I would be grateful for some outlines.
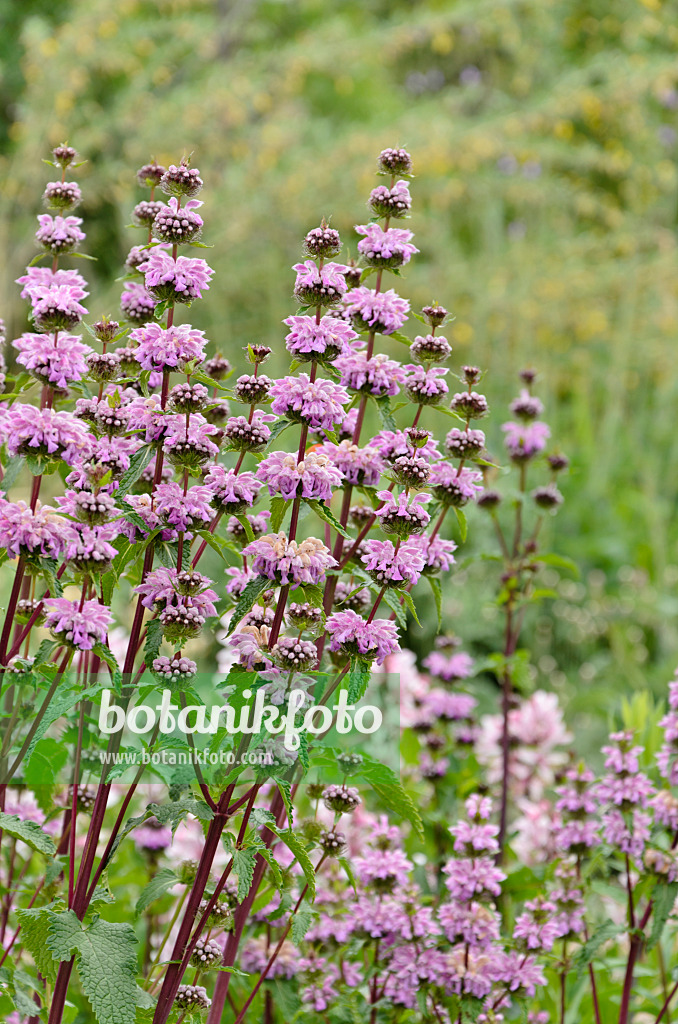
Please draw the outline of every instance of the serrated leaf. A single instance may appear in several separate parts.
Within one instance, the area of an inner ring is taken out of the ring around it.
[[[357,885],[349,862],[346,857],[339,857],[339,863],[346,873],[349,883],[353,889],[355,894],[358,895]]]
[[[23,782],[38,792],[44,787],[53,787],[57,781],[59,773],[66,763],[69,756],[69,751],[67,746],[51,737],[44,737],[36,744],[29,761],[24,763],[23,772]]]
[[[84,690],[62,690],[58,688],[47,709],[37,729],[25,756],[25,763],[29,761],[37,745],[51,725],[73,708],[80,701],[87,700],[101,692],[103,686],[97,685]]]
[[[402,591],[388,588],[383,595],[382,599],[391,609],[395,614],[396,620],[399,626],[403,629],[407,629],[407,616],[400,598],[402,597]]]
[[[144,658],[145,662],[149,668],[158,656],[162,642],[163,636],[162,622],[158,619],[151,619],[147,624],[146,638],[144,648]]]
[[[591,937],[578,951],[575,955],[572,962],[574,969],[580,974],[591,963],[599,949],[610,939],[624,931],[624,926],[615,924],[612,920],[607,920],[595,931]]]
[[[237,899],[242,903],[247,896],[252,886],[256,853],[252,847],[244,850],[235,850],[233,854],[233,870],[236,874],[238,879]]]
[[[155,451],[153,447],[149,445],[141,448],[130,457],[130,465],[120,479],[118,489],[116,492],[116,498],[124,498],[134,485],[140,478],[152,459]]]
[[[23,463],[23,459],[19,456],[10,457],[4,467],[3,479],[0,483],[0,490],[3,494],[7,494],[15,482],[20,473]]]
[[[437,615],[437,631],[440,632],[442,625],[442,587],[439,579],[433,576],[427,575],[426,578],[428,581],[432,591],[435,603]]]
[[[315,870],[305,847],[295,832],[291,829],[282,830],[269,826],[283,843],[290,849],[295,856],[303,872],[309,891],[311,902],[315,900],[316,887]]]
[[[454,509],[459,527],[461,540],[463,544],[467,538],[467,521],[464,512],[459,508],[455,506]]]
[[[295,944],[299,944],[303,939],[317,917],[317,913],[313,911],[305,899],[300,904],[298,910],[294,913],[291,923],[291,930],[292,940]]]
[[[135,914],[138,918],[151,903],[168,893],[170,889],[180,881],[175,872],[168,868],[164,868],[159,871],[143,889],[135,905]]]
[[[275,496],[271,501],[270,508],[270,518],[269,525],[273,533],[278,533],[284,519],[287,509],[292,504],[291,500],[286,500],[279,496]]]
[[[282,433],[285,430],[292,425],[292,421],[282,418],[273,423],[270,429],[271,433],[266,445],[266,450],[268,450],[272,444]]]
[[[253,580],[249,582],[243,591],[234,609],[232,617],[229,626],[228,635],[230,635],[244,616],[250,611],[260,594],[274,585],[272,581],[265,576],[259,575]]]
[[[352,539],[350,535],[337,519],[328,507],[321,501],[313,499],[304,499],[305,503],[318,515],[320,519],[326,522],[345,538]]]
[[[254,542],[255,538],[251,525],[246,515],[240,514],[235,516],[235,517],[243,527],[248,543]]]
[[[52,956],[47,946],[47,939],[50,921],[50,909],[42,908],[19,909],[16,913],[17,919],[21,927],[21,942],[29,951],[38,969],[43,977],[52,984],[56,981],[57,963]]]
[[[653,909],[652,914],[652,928],[646,947],[650,951],[660,939],[667,921],[678,897],[678,881],[670,883],[664,882],[657,882],[652,892]]]
[[[364,695],[368,686],[371,676],[371,664],[356,657],[352,657],[349,672],[347,701],[349,705],[357,703]]]
[[[63,588],[57,574],[57,564],[55,560],[46,558],[40,562],[41,572],[51,596],[57,598],[63,596]]]
[[[286,780],[277,779],[276,782],[278,789],[282,797],[286,810],[288,821],[290,828],[293,824],[294,817],[294,811],[293,807],[290,782]]]
[[[403,333],[399,331],[393,331],[388,334],[387,337],[392,338],[397,341],[405,345],[409,348],[412,343],[411,339]]]
[[[391,432],[397,432],[397,425],[392,415],[389,395],[376,399],[377,408],[383,427]]]
[[[56,852],[56,847],[51,837],[34,821],[21,819],[16,815],[11,815],[0,811],[0,830],[25,843],[33,850],[51,858]]]
[[[421,628],[421,623],[418,617],[412,596],[407,590],[402,592],[404,603],[414,619],[417,625]]]

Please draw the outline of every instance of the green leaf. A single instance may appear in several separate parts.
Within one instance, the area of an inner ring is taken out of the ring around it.
[[[246,898],[252,885],[256,855],[256,850],[252,848],[248,848],[243,850],[235,850],[233,854],[233,871],[237,874],[238,882],[237,897],[240,903]]]
[[[664,882],[657,882],[652,892],[653,911],[651,933],[646,948],[650,951],[660,939],[667,921],[678,897],[678,881],[670,883]]]
[[[427,575],[426,578],[431,588],[435,603],[437,615],[437,631],[440,632],[442,625],[442,588],[440,580],[436,577]]]
[[[114,684],[120,684],[122,676],[116,659],[109,647],[101,642],[97,642],[93,649],[93,654],[99,658],[112,670]]]
[[[266,451],[270,448],[272,444],[282,433],[285,430],[292,425],[292,421],[288,420],[283,417],[272,424],[270,437],[267,442],[266,447]]]
[[[368,686],[371,676],[371,664],[356,657],[352,657],[349,674],[347,699],[349,704],[353,704],[362,699]]]
[[[407,616],[401,601],[402,591],[391,588],[387,588],[382,599],[391,609],[395,614],[396,620],[399,626],[403,629],[407,629]]]
[[[286,500],[281,497],[277,496],[271,500],[270,509],[270,527],[272,532],[276,533],[279,531],[285,516],[288,506],[292,503],[291,500]]]
[[[152,663],[158,656],[162,642],[163,636],[162,624],[160,619],[151,619],[147,624],[146,639],[144,649],[144,658],[146,665],[150,667]]]
[[[286,810],[289,826],[292,826],[294,818],[294,812],[291,793],[291,786],[289,781],[280,779],[277,779],[276,782],[278,789],[282,797]]]
[[[116,492],[116,498],[124,498],[134,485],[140,478],[153,457],[155,449],[149,445],[143,447],[133,454],[130,459],[130,466],[122,476],[120,480],[118,489]]]
[[[249,582],[243,591],[234,609],[228,631],[228,635],[234,632],[235,628],[244,616],[250,611],[258,597],[266,590],[272,588],[273,582],[265,576],[259,575],[253,580]]]
[[[246,536],[248,543],[254,542],[255,538],[251,525],[245,514],[241,514],[234,517],[239,521],[242,526]]]
[[[545,554],[539,554],[536,560],[540,563],[568,570],[577,578],[581,575],[578,565],[571,559],[554,553],[547,553]]]
[[[274,832],[283,843],[285,843],[295,856],[304,874],[305,879],[308,886],[311,902],[315,899],[316,887],[315,874],[315,870],[305,847],[300,840],[297,834],[291,829],[282,830],[272,825],[267,826]]]
[[[33,850],[51,858],[56,852],[56,847],[51,837],[34,821],[20,819],[17,815],[11,815],[0,811],[0,829],[9,835],[24,842]]]
[[[610,939],[624,931],[624,926],[615,924],[612,920],[609,919],[596,930],[588,941],[578,950],[573,959],[573,967],[579,975],[593,960],[599,949]]]
[[[408,591],[404,590],[402,593],[404,603],[410,612],[416,623],[421,629],[421,623],[418,617],[414,603],[411,595]]]
[[[464,512],[459,508],[455,506],[454,509],[459,527],[461,540],[463,544],[467,538],[467,521]]]
[[[57,598],[63,596],[63,589],[60,581],[57,576],[57,564],[55,560],[46,558],[40,562],[41,572],[51,596]]]
[[[47,940],[51,914],[48,908],[39,908],[19,909],[16,913],[17,919],[21,927],[21,942],[29,951],[41,975],[53,985],[56,979],[56,964],[47,947]]]
[[[69,757],[69,751],[67,746],[51,737],[43,737],[36,745],[29,761],[23,767],[23,780],[25,784],[35,789],[54,786],[61,771]]]
[[[51,701],[26,753],[25,762],[29,762],[36,747],[51,725],[73,708],[80,701],[87,700],[101,692],[103,686],[97,685],[84,690],[71,689],[65,690],[58,689]]]
[[[4,469],[3,479],[0,483],[0,492],[7,494],[15,482],[22,468],[23,460],[19,455],[9,458]]]
[[[291,930],[292,940],[296,945],[301,942],[316,918],[318,917],[317,912],[313,911],[305,899],[300,904],[298,910],[294,913],[291,923]]]
[[[134,1024],[136,1013],[137,989],[135,978],[137,969],[136,937],[130,924],[107,922],[99,917],[84,928],[72,910],[53,915],[49,931],[48,945],[56,959],[67,960],[75,953],[77,967],[84,992],[91,1004],[98,1024]]]
[[[344,537],[348,539],[353,539],[346,530],[336,518],[328,507],[321,501],[313,499],[304,499],[305,503],[318,515],[320,519],[328,523],[339,533]]]
[[[392,415],[389,395],[376,399],[377,408],[383,427],[391,432],[397,432],[397,425]]]
[[[151,903],[168,893],[171,888],[178,883],[179,880],[175,872],[168,868],[164,868],[159,871],[143,889],[135,905],[135,914],[138,918]]]
[[[412,343],[411,339],[401,332],[397,331],[393,331],[386,336],[392,338],[397,341],[409,347],[410,347]]]

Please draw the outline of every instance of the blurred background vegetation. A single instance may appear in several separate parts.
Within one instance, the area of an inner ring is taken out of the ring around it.
[[[678,540],[675,511],[678,499],[677,376],[678,288],[676,270],[678,65],[678,2],[671,0],[337,0],[77,0],[0,0],[0,174],[0,243],[5,256],[0,305],[11,338],[25,328],[25,311],[13,281],[33,253],[34,218],[48,169],[40,162],[51,146],[68,139],[88,161],[80,170],[89,250],[98,260],[85,268],[94,285],[91,311],[116,315],[120,286],[115,280],[130,244],[140,240],[128,226],[138,192],[133,171],[152,156],[166,164],[192,152],[205,180],[205,238],[217,277],[206,301],[191,308],[191,318],[238,367],[243,345],[256,339],[283,349],[281,319],[292,311],[290,269],[305,231],[327,215],[355,248],[352,225],[363,221],[377,153],[385,145],[405,145],[415,160],[413,227],[421,252],[399,284],[415,307],[436,298],[453,310],[454,367],[468,361],[490,369],[484,383],[494,414],[487,430],[498,452],[503,409],[523,364],[536,365],[554,436],[573,461],[562,487],[568,502],[549,530],[557,550],[579,562],[581,578],[550,570],[546,581],[558,591],[534,620],[536,680],[557,688],[582,722],[596,708],[602,729],[623,693],[648,685],[660,695],[678,654]],[[499,625],[488,599],[494,566],[486,563],[459,576],[445,597],[453,626],[480,649],[492,647]]]

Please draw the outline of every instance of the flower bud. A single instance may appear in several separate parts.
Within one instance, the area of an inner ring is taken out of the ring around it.
[[[346,849],[346,836],[338,830],[334,829],[322,830],[318,840],[319,845],[325,854],[332,857],[341,857]]]
[[[175,245],[187,243],[199,237],[203,224],[202,219],[191,210],[186,208],[180,208],[174,209],[169,206],[162,205],[153,222],[153,235],[163,242],[170,243]]]
[[[233,924],[233,917],[230,902],[230,894],[221,893],[218,901],[211,910],[206,922],[206,926],[211,930],[215,929],[227,931],[232,930]],[[201,918],[207,908],[207,901],[203,900],[199,906],[197,918]],[[237,905],[237,900],[234,900],[232,906]]]
[[[239,377],[234,388],[234,398],[237,400],[246,404],[256,404],[264,402],[268,400],[268,393],[274,382],[268,377],[262,374],[261,376],[247,375],[243,375]]]
[[[349,776],[353,774],[361,768],[364,762],[364,758],[359,754],[348,752],[342,752],[337,755],[336,759],[338,767],[342,770],[345,775]]]
[[[221,946],[217,943],[213,941],[208,941],[198,940],[191,956],[190,963],[199,970],[208,970],[213,967],[221,964],[223,953]]]
[[[387,148],[381,152],[378,160],[379,172],[396,176],[395,175],[412,174],[412,162],[410,154],[403,148]]]
[[[555,453],[547,456],[547,462],[554,473],[562,472],[569,467],[569,459],[561,454]]]
[[[412,487],[416,488],[425,484],[429,477],[430,473],[430,464],[426,459],[414,456],[400,456],[392,462],[392,473],[396,480],[408,487]]]
[[[559,506],[565,500],[553,482],[534,490],[531,495],[537,506],[546,510],[550,510]]]
[[[104,344],[111,342],[119,332],[120,326],[118,322],[111,320],[104,316],[100,321],[97,322],[91,327],[97,339]]]
[[[229,361],[221,356],[218,355],[207,360],[203,365],[205,373],[211,378],[218,381],[223,379],[231,370],[231,365]]]
[[[82,197],[79,185],[75,182],[57,182],[48,182],[43,196],[46,207],[59,210],[73,208],[79,204]]]
[[[351,813],[358,807],[361,802],[358,789],[354,787],[350,787],[344,784],[331,784],[323,790],[322,797],[326,807],[338,814]]]
[[[301,630],[306,629],[312,629],[318,627],[322,621],[322,609],[305,602],[306,603],[292,603],[287,610],[287,618],[290,624],[296,628]]]
[[[495,491],[485,490],[477,499],[477,506],[485,510],[492,512],[498,507],[502,500],[502,495]]]
[[[195,662],[185,657],[182,657],[175,654],[171,659],[166,656],[159,656],[152,661],[152,670],[155,675],[160,676],[165,682],[179,681],[183,682],[194,677],[197,673],[197,666]]]
[[[119,356],[115,353],[93,353],[86,358],[90,378],[91,377],[99,383],[104,383],[112,381],[121,376],[120,361]]]
[[[443,323],[448,315],[448,310],[437,302],[422,308],[422,315],[424,316],[431,326],[435,328]]]
[[[116,350],[115,354],[118,358],[121,373],[127,377],[131,376],[136,377],[141,371],[140,365],[135,354],[137,349],[129,347],[123,347]]]
[[[154,162],[144,165],[136,172],[137,180],[142,187],[147,187],[152,188],[158,185],[166,171],[164,167]]]
[[[472,459],[476,456],[484,449],[485,443],[485,433],[481,430],[467,429],[465,430],[454,427],[447,435],[445,442],[445,446],[448,452],[455,458]]]
[[[484,417],[488,411],[488,405],[487,400],[484,395],[472,391],[457,393],[453,396],[450,407],[453,411],[467,419],[478,419]]]
[[[184,196],[192,197],[198,194],[204,185],[197,168],[189,167],[187,162],[182,161],[179,165],[170,165],[162,177],[160,183],[161,188],[166,194],[178,197]]]
[[[36,599],[20,599],[17,603],[15,615],[17,621],[21,623],[27,623],[42,602]],[[44,616],[41,612],[36,619],[34,625],[39,626],[44,620]]]
[[[143,200],[134,207],[133,216],[136,222],[140,225],[151,227],[153,224],[159,212],[165,208],[165,204],[160,201],[150,200]]]
[[[183,984],[179,986],[175,999],[175,1005],[182,1010],[198,1010],[210,1008],[211,1002],[204,987],[195,985]]]
[[[462,368],[463,377],[466,383],[470,386],[477,384],[480,380],[483,372],[478,367],[465,365]]]
[[[84,785],[77,785],[76,803],[77,811],[87,814],[91,813],[96,799],[96,790],[92,787],[88,787]],[[68,806],[72,806],[73,794],[73,786],[70,785],[68,791]]]
[[[203,385],[198,383],[194,384],[182,383],[174,386],[171,390],[168,399],[168,405],[170,410],[180,413],[192,413],[199,412],[207,402],[209,393],[207,388]]]
[[[260,365],[267,361],[272,353],[272,349],[268,346],[261,344],[255,344],[253,345],[248,345],[245,350],[249,361],[255,365]]]
[[[198,864],[196,860],[186,859],[180,863],[177,871],[177,875],[181,884],[188,886],[192,884],[196,877],[198,869]]]
[[[450,356],[453,350],[445,337],[439,336],[429,335],[423,336],[417,336],[410,347],[410,353],[417,362],[424,364],[430,362],[445,362]]]
[[[270,651],[270,656],[275,665],[284,670],[305,671],[313,668],[317,665],[318,659],[316,645],[311,641],[299,640],[293,637],[281,637]]]
[[[66,144],[62,144],[52,150],[52,155],[55,162],[60,166],[65,169],[76,159],[78,154],[74,148],[69,146]]]
[[[338,231],[328,226],[324,219],[320,226],[309,231],[304,240],[304,253],[312,257],[330,258],[340,253],[342,246],[340,236]]]

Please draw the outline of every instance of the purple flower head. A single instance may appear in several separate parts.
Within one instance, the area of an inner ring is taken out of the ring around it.
[[[62,333],[56,335],[48,334],[33,334],[25,333],[14,341],[13,345],[19,353],[17,360],[41,382],[61,389],[66,390],[70,383],[81,380],[88,372],[86,358],[93,350],[78,337]]]
[[[213,495],[213,504],[218,510],[232,514],[239,514],[254,504],[262,485],[252,472],[244,472],[236,474],[233,469],[228,469],[220,463],[215,463],[210,466],[203,479],[204,485],[210,489]]]
[[[24,501],[12,502],[0,497],[0,545],[7,550],[8,555],[13,558],[35,554],[55,559],[61,555],[73,531],[70,523],[49,506],[38,504],[34,513]]]
[[[342,484],[342,474],[324,453],[308,452],[301,462],[297,462],[297,456],[278,451],[272,453],[261,462],[256,472],[258,479],[268,485],[270,495],[281,494],[287,501],[301,494],[303,498],[330,501],[332,494],[332,488]]]
[[[224,431],[225,438],[234,449],[248,451],[258,451],[266,445],[271,435],[271,431],[267,424],[275,421],[276,416],[256,408],[250,420],[244,416],[229,417],[225,424]]]
[[[320,270],[315,262],[309,259],[292,267],[297,273],[294,289],[295,297],[304,305],[330,305],[340,300],[348,288],[344,276],[349,268],[341,264],[331,262],[324,264]]]
[[[119,552],[111,543],[119,534],[117,525],[112,523],[100,525],[84,525],[73,526],[66,547],[66,558],[74,564],[75,568],[90,575],[99,574],[108,570],[113,560]]]
[[[405,372],[400,364],[383,353],[368,358],[365,351],[355,352],[339,357],[333,362],[341,374],[341,383],[350,390],[381,397],[396,395],[405,379]]]
[[[285,319],[283,323],[290,328],[290,333],[285,338],[287,350],[298,359],[305,360],[322,358],[331,361],[338,355],[343,354],[349,350],[349,343],[358,336],[346,321],[327,316],[316,322],[316,317],[305,315],[295,315]]]
[[[42,214],[37,217],[40,226],[35,236],[37,241],[48,251],[56,255],[72,251],[78,242],[86,237],[79,227],[83,219],[71,216],[63,217],[59,215],[53,217],[49,214]]]
[[[459,995],[473,996],[477,999],[482,999],[491,992],[495,978],[494,959],[490,954],[491,948],[484,950],[471,949],[467,952],[464,947],[457,946],[446,956],[446,984],[450,991]]]
[[[66,284],[58,285],[51,284],[47,286],[34,286],[31,291],[32,317],[37,328],[44,332],[56,330],[68,330],[77,325],[88,311],[78,300],[82,293],[81,287]]]
[[[629,813],[625,813],[617,809],[613,809],[602,815],[602,836],[604,841],[617,848],[623,853],[634,859],[642,858],[646,843],[650,838],[651,815],[646,812],[636,809]]]
[[[36,266],[27,268],[25,275],[16,280],[16,284],[22,284],[21,298],[33,300],[33,293],[40,294],[42,290],[57,286],[69,286],[71,295],[77,300],[83,299],[89,294],[86,289],[87,283],[78,271],[73,269],[58,269],[54,271],[49,267]]]
[[[289,541],[284,533],[270,534],[256,540],[243,549],[243,555],[251,560],[252,570],[282,584],[294,586],[318,583],[325,578],[326,570],[337,565],[336,561],[322,542],[315,538],[308,538],[301,542]]]
[[[434,367],[426,369],[425,367],[412,364],[406,364],[403,369],[408,372],[405,381],[405,387],[408,397],[415,403],[425,405],[438,403],[442,397],[449,389],[443,378],[448,372],[447,368]]]
[[[157,213],[152,225],[154,235],[165,242],[179,244],[190,241],[198,237],[203,226],[203,220],[195,211],[203,205],[202,201],[194,199],[188,200],[183,207],[180,207],[178,197],[172,196],[169,200],[167,206],[163,206]]]
[[[331,442],[324,442],[317,451],[328,457],[340,473],[342,482],[360,486],[377,486],[384,468],[377,450],[371,446],[360,448],[347,439],[342,441],[338,444]]]
[[[297,377],[286,377],[275,382],[269,390],[269,395],[272,399],[271,411],[277,415],[286,415],[290,419],[307,424],[314,431],[323,428],[330,430],[344,418],[344,407],[350,400],[346,390],[340,385],[329,380],[321,379],[311,382],[308,374],[302,373]]]
[[[105,643],[107,635],[107,630],[113,619],[109,609],[95,600],[85,601],[80,611],[78,601],[70,601],[65,598],[49,598],[44,601],[46,611],[45,626],[50,629],[58,640],[81,650],[91,650],[97,642]]]
[[[394,621],[382,619],[376,619],[369,623],[353,610],[337,611],[327,619],[326,627],[330,640],[330,650],[343,652],[350,655],[357,654],[368,660],[375,660],[377,665],[381,665],[386,657],[400,650],[398,630]]]
[[[505,446],[510,457],[517,462],[526,461],[532,458],[543,450],[550,435],[550,430],[547,424],[539,421],[529,423],[519,422],[508,422],[502,425],[502,429],[505,433]]]
[[[364,856],[356,859],[354,863],[355,871],[362,886],[371,888],[380,893],[392,892],[395,887],[406,885],[413,866],[411,862],[400,849],[390,849],[388,850],[368,850]]]
[[[382,430],[372,438],[370,444],[377,449],[382,458],[391,462],[400,457],[411,455],[412,448],[405,430],[394,431]],[[440,460],[441,456],[435,440],[431,434],[424,446],[417,449],[417,457],[427,457],[431,462]]]
[[[672,833],[675,833],[678,828],[678,799],[671,794],[668,790],[663,790],[658,792],[652,800],[651,805],[654,812],[655,822],[661,825]]]
[[[158,298],[190,303],[195,299],[201,297],[203,291],[209,290],[209,282],[214,272],[203,259],[178,256],[175,261],[171,255],[155,246],[149,252],[148,257],[138,268],[145,276],[145,287]]]
[[[511,992],[518,992],[529,997],[534,997],[537,987],[545,986],[546,982],[540,965],[534,958],[528,957],[517,951],[498,953],[498,960],[495,964],[494,972],[495,980],[504,983]]]
[[[415,539],[406,540],[401,543],[397,552],[391,542],[372,539],[365,542],[364,553],[360,556],[366,570],[380,586],[399,587],[409,584],[414,585],[419,579],[425,564],[424,558]]]
[[[208,486],[202,485],[195,485],[189,488],[185,495],[180,484],[173,482],[158,485],[155,492],[155,509],[159,516],[169,525],[180,531],[185,531],[196,527],[200,528],[210,523],[214,516],[214,512],[211,506],[212,492]]]
[[[371,191],[368,203],[373,212],[380,216],[395,218],[400,218],[406,215],[411,208],[412,202],[409,190],[409,182],[401,178],[390,188],[384,185],[378,186]]]
[[[138,346],[135,350],[135,357],[144,370],[163,370],[170,367],[183,369],[186,364],[194,360],[202,361],[207,340],[204,336],[204,332],[196,329],[187,324],[183,324],[165,329],[155,323],[149,323],[130,332],[130,339],[137,342]]]
[[[171,606],[179,607],[188,603],[191,607],[198,607],[206,617],[216,614],[214,603],[217,599],[217,594],[208,587],[212,581],[207,577],[195,571],[181,573],[176,568],[161,567],[148,573],[143,582],[134,589],[143,596],[142,602],[143,606],[150,609]]]
[[[5,425],[7,432],[6,442],[9,455],[24,455],[33,454],[48,455],[61,458],[72,466],[79,456],[91,452],[94,442],[92,435],[88,434],[83,424],[70,413],[49,408],[39,409],[35,407],[16,403],[7,411]]]
[[[560,925],[555,915],[557,908],[553,902],[539,898],[525,902],[523,913],[518,916],[515,922],[513,930],[513,938],[519,941],[519,945],[524,949],[537,952],[549,952],[560,935]]]
[[[447,876],[445,884],[453,899],[466,903],[475,899],[482,900],[493,899],[499,896],[501,892],[501,883],[507,876],[496,866],[491,858],[481,857],[474,858],[455,858],[450,860],[443,869],[443,873]]]
[[[250,625],[244,625],[228,639],[228,645],[237,652],[240,664],[249,671],[255,670],[260,671],[268,670],[273,667],[273,663],[268,656],[268,642],[270,631],[269,627],[265,625],[258,626]]]
[[[473,667],[473,658],[465,652],[458,652],[448,655],[440,651],[433,651],[423,660],[424,667],[433,675],[447,682],[451,682],[460,679],[468,678],[471,674]]]
[[[446,462],[440,462],[432,466],[428,482],[436,498],[445,504],[460,507],[477,498],[483,489],[482,480],[482,474],[478,471],[465,468],[459,469]]]
[[[379,519],[383,532],[395,534],[401,537],[405,537],[422,532],[430,521],[430,514],[421,506],[430,500],[430,495],[423,493],[417,494],[410,502],[408,493],[403,491],[397,497],[391,492],[385,490],[377,492],[377,496],[385,503],[374,512]]]
[[[489,946],[499,940],[500,924],[498,914],[493,909],[475,901],[468,903],[446,903],[440,906],[438,913],[438,918],[449,941],[453,943],[463,942],[473,948],[480,948]]]
[[[135,829],[134,834],[134,841],[138,848],[146,850],[154,851],[167,849],[172,844],[172,831],[169,825],[163,825],[154,817],[148,819],[140,826]]]
[[[372,223],[365,225],[356,225],[355,229],[357,233],[364,236],[358,243],[358,249],[368,266],[387,267],[399,267],[408,263],[412,256],[420,251],[411,242],[413,235],[411,231],[400,228],[392,228],[384,229],[379,223]]]
[[[437,536],[432,539],[428,537],[421,537],[420,540],[426,560],[424,572],[427,575],[433,575],[443,572],[448,572],[455,563],[453,553],[458,547],[453,541],[444,539]]]
[[[403,299],[392,289],[382,292],[377,292],[365,286],[360,286],[348,292],[345,297],[344,306],[347,313],[359,330],[370,330],[387,335],[400,330],[407,319],[407,314],[410,307],[408,301]]]
[[[158,300],[147,290],[143,284],[135,282],[126,282],[120,301],[121,308],[126,317],[134,323],[145,323],[151,320]]]

